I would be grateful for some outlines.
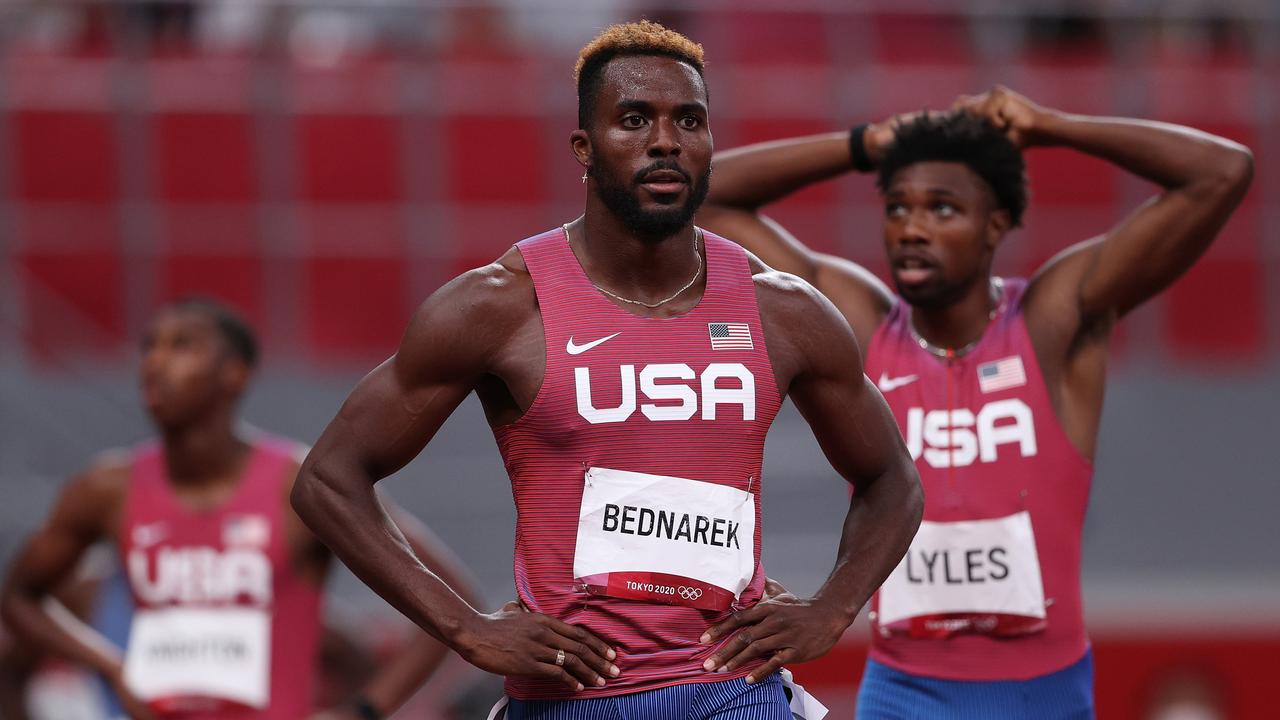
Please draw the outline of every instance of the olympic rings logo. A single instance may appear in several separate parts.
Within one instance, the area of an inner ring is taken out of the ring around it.
[[[690,601],[696,601],[702,596],[703,592],[700,588],[696,588],[684,586],[679,586],[678,591],[679,595],[684,599]]]

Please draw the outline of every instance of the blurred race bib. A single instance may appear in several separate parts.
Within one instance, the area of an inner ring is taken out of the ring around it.
[[[270,617],[266,609],[240,607],[195,608],[174,607],[170,608],[138,610],[133,619],[125,658],[125,682],[139,697],[161,712],[202,710],[213,711],[222,706],[235,705],[261,709],[268,706],[270,669]]]

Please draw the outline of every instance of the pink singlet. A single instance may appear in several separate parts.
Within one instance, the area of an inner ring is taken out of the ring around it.
[[[876,332],[867,351],[866,371],[889,403],[919,470],[926,496],[925,522],[908,553],[873,601],[872,658],[895,669],[917,675],[960,680],[1026,679],[1059,670],[1079,660],[1088,648],[1082,618],[1080,582],[1081,537],[1093,467],[1071,444],[1054,412],[1021,312],[1026,281],[1005,281],[1000,309],[976,347],[960,358],[941,359],[922,348],[910,327],[910,305],[900,300]]]

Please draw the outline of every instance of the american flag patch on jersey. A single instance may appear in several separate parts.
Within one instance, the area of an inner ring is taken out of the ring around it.
[[[749,325],[745,323],[708,323],[711,348],[717,350],[754,349]]]
[[[266,517],[259,515],[237,515],[229,518],[224,523],[222,536],[224,545],[236,547],[264,547],[268,544],[270,537],[270,523]]]
[[[1027,380],[1023,364],[1020,356],[1013,356],[980,365],[977,369],[978,379],[981,392],[989,393],[1001,390],[1025,385]]]

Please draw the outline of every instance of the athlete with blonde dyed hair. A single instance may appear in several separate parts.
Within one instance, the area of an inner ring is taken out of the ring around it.
[[[818,657],[830,648],[901,556],[916,529],[922,504],[917,477],[888,409],[864,376],[855,339],[834,307],[806,283],[771,271],[735,244],[694,227],[692,217],[707,191],[712,145],[700,48],[652,22],[611,27],[585,49],[578,67],[580,122],[569,138],[575,157],[587,172],[584,216],[517,244],[492,264],[461,275],[422,303],[395,354],[356,387],[303,466],[292,497],[303,520],[374,590],[477,667],[507,676],[508,719],[793,720],[781,666]],[[491,614],[478,613],[414,558],[376,507],[372,485],[416,456],[454,410],[473,390],[482,402],[510,477],[517,510],[515,577],[518,600]],[[855,487],[831,576],[812,599],[764,592],[759,505],[764,438],[787,394],[803,413],[836,471]]]

